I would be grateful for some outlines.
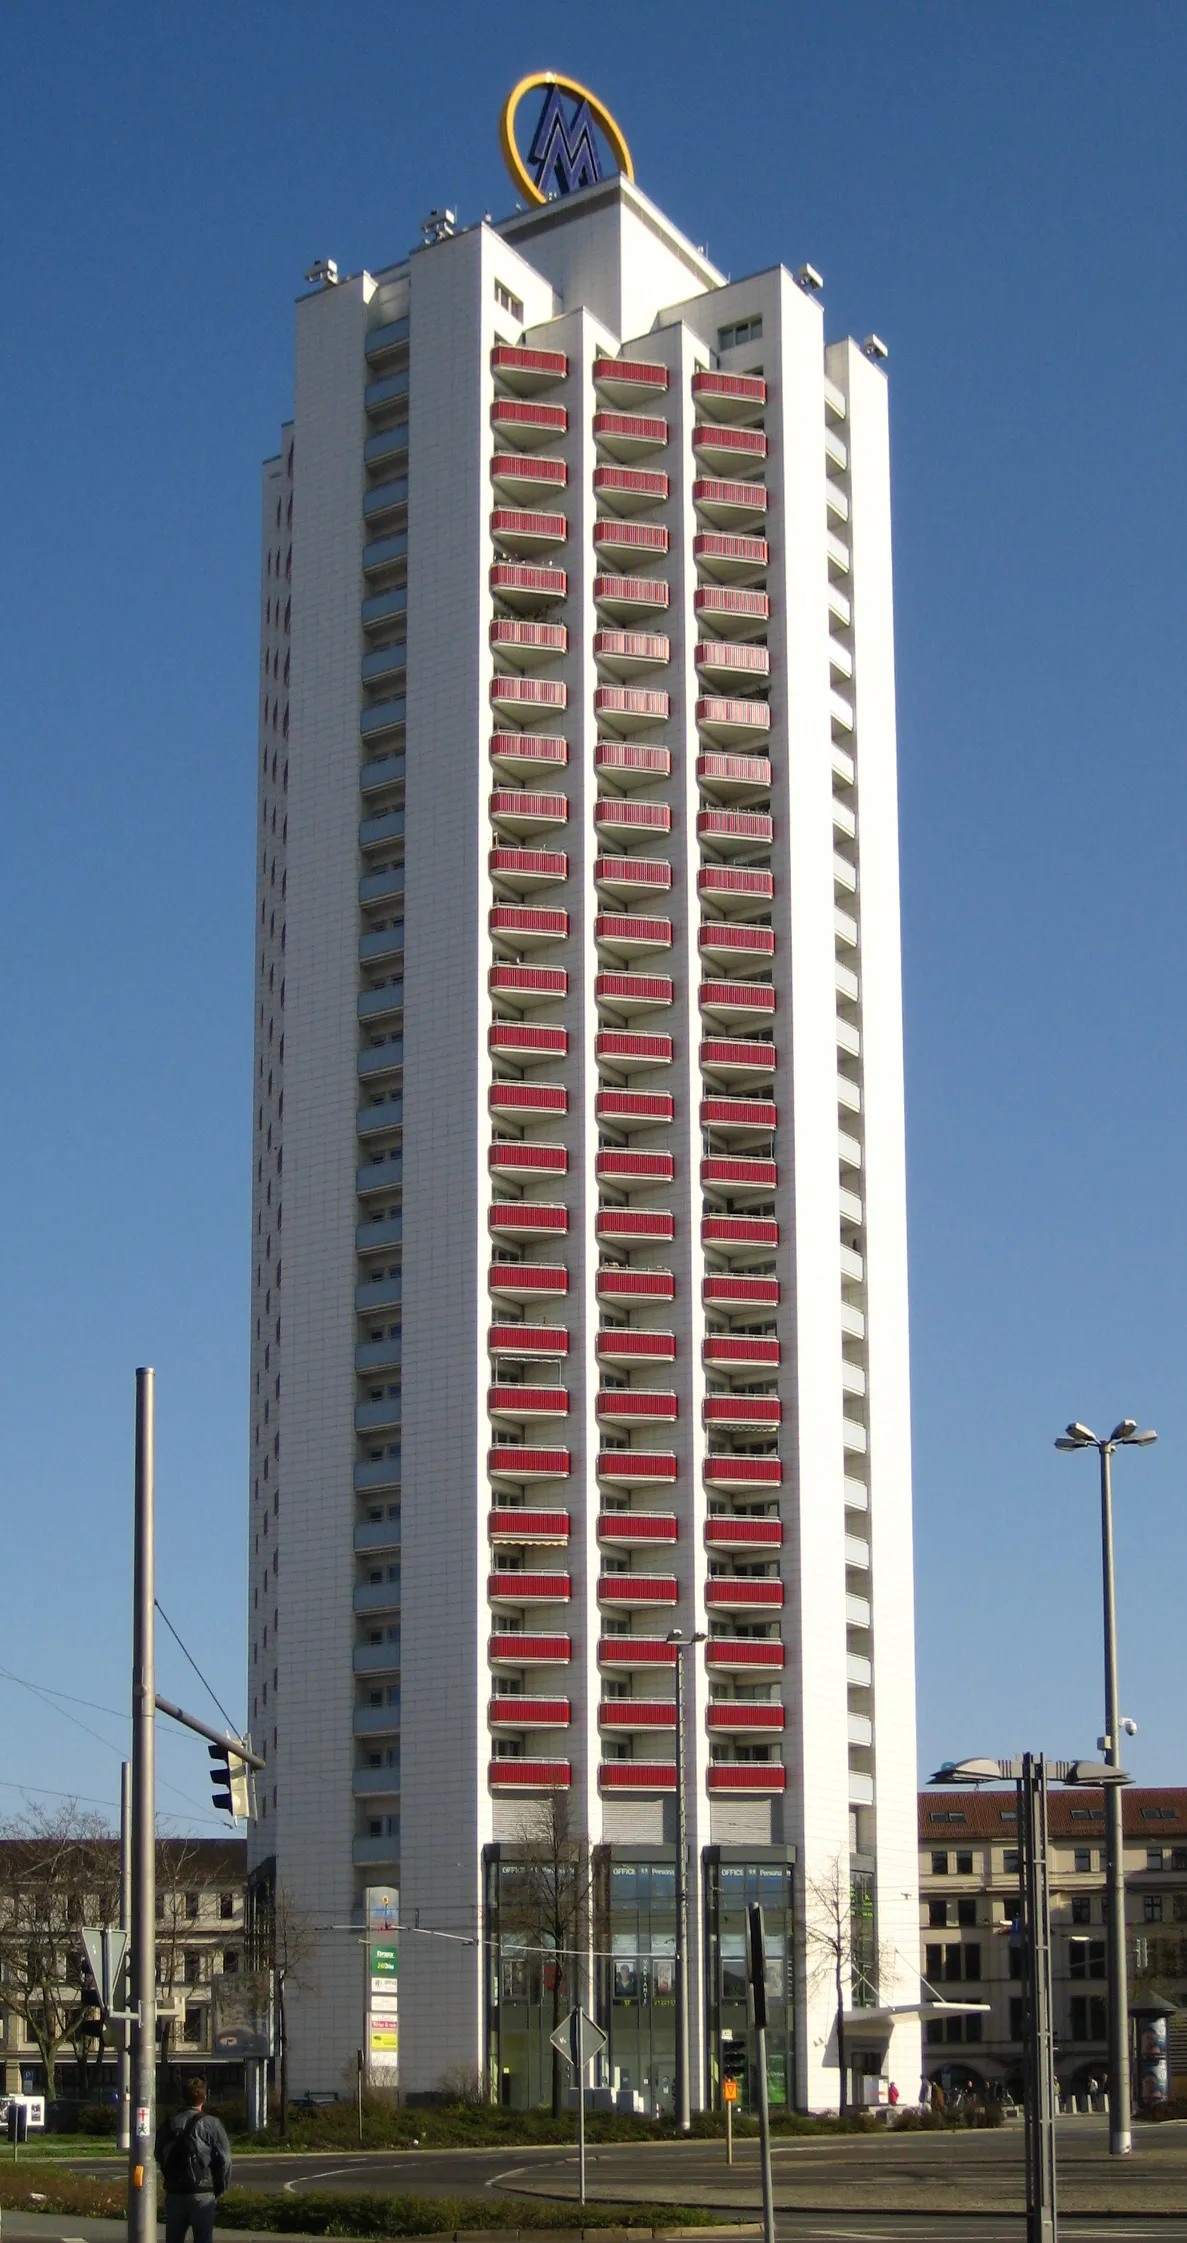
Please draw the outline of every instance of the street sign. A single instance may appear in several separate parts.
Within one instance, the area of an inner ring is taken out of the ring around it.
[[[590,2016],[579,2008],[574,2008],[550,2037],[551,2045],[567,2057],[574,2070],[583,2079],[586,2068],[608,2044],[608,2036]]]
[[[735,2103],[738,2099],[738,2083],[736,2079],[727,2078],[723,2081],[722,2088],[723,2100],[727,2103]]]
[[[128,1950],[129,1936],[125,1930],[82,1928],[81,1937],[103,2010],[110,2012],[120,2007],[120,1988]]]

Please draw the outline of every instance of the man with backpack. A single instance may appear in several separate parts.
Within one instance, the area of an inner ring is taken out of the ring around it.
[[[157,2131],[155,2155],[165,2183],[165,2243],[183,2243],[192,2228],[194,2243],[212,2243],[217,2202],[229,2186],[233,2161],[229,2141],[221,2121],[205,2112],[206,2080],[196,2076],[187,2082],[187,2108],[164,2120]]]

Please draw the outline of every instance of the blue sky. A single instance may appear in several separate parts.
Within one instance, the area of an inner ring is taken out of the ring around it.
[[[1175,7],[925,0],[571,7],[413,9],[311,4],[101,9],[26,0],[9,11],[0,111],[0,188],[4,213],[0,902],[0,1551],[0,1816],[28,1784],[114,1801],[126,1699],[133,1366],[158,1367],[160,1598],[233,1715],[242,1716],[257,474],[291,398],[291,303],[315,255],[354,269],[400,257],[430,204],[448,202],[466,220],[511,206],[495,133],[501,96],[526,69],[562,67],[595,86],[625,127],[641,184],[729,272],[809,259],[825,273],[828,330],[888,339],[894,435],[916,1452],[920,1761],[1026,1744],[1090,1750],[1101,1723],[1096,1488],[1091,1459],[1057,1457],[1050,1442],[1067,1417],[1152,1421],[1160,1447],[1121,1459],[1117,1475],[1123,1702],[1141,1725],[1130,1759],[1141,1779],[1183,1782],[1183,1224],[1184,438],[1187,16]],[[204,1829],[204,1749],[171,1734],[162,1749],[163,1808]],[[210,1701],[166,1640],[161,1687],[206,1714]],[[6,1675],[74,1696],[56,1712]]]

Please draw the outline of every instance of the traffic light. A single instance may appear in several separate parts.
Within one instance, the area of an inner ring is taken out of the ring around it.
[[[211,1774],[214,1807],[238,1820],[251,1819],[251,1792],[248,1766],[237,1756],[232,1745],[228,1744],[210,1744],[208,1751],[212,1764]]]

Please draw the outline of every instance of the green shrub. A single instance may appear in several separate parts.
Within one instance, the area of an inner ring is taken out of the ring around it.
[[[488,2194],[473,2198],[361,2195],[315,2193],[265,2195],[232,2189],[219,2203],[218,2226],[283,2232],[314,2236],[373,2238],[422,2236],[474,2229],[628,2228],[711,2225],[721,2216],[698,2208],[599,2205],[500,2198]]]

